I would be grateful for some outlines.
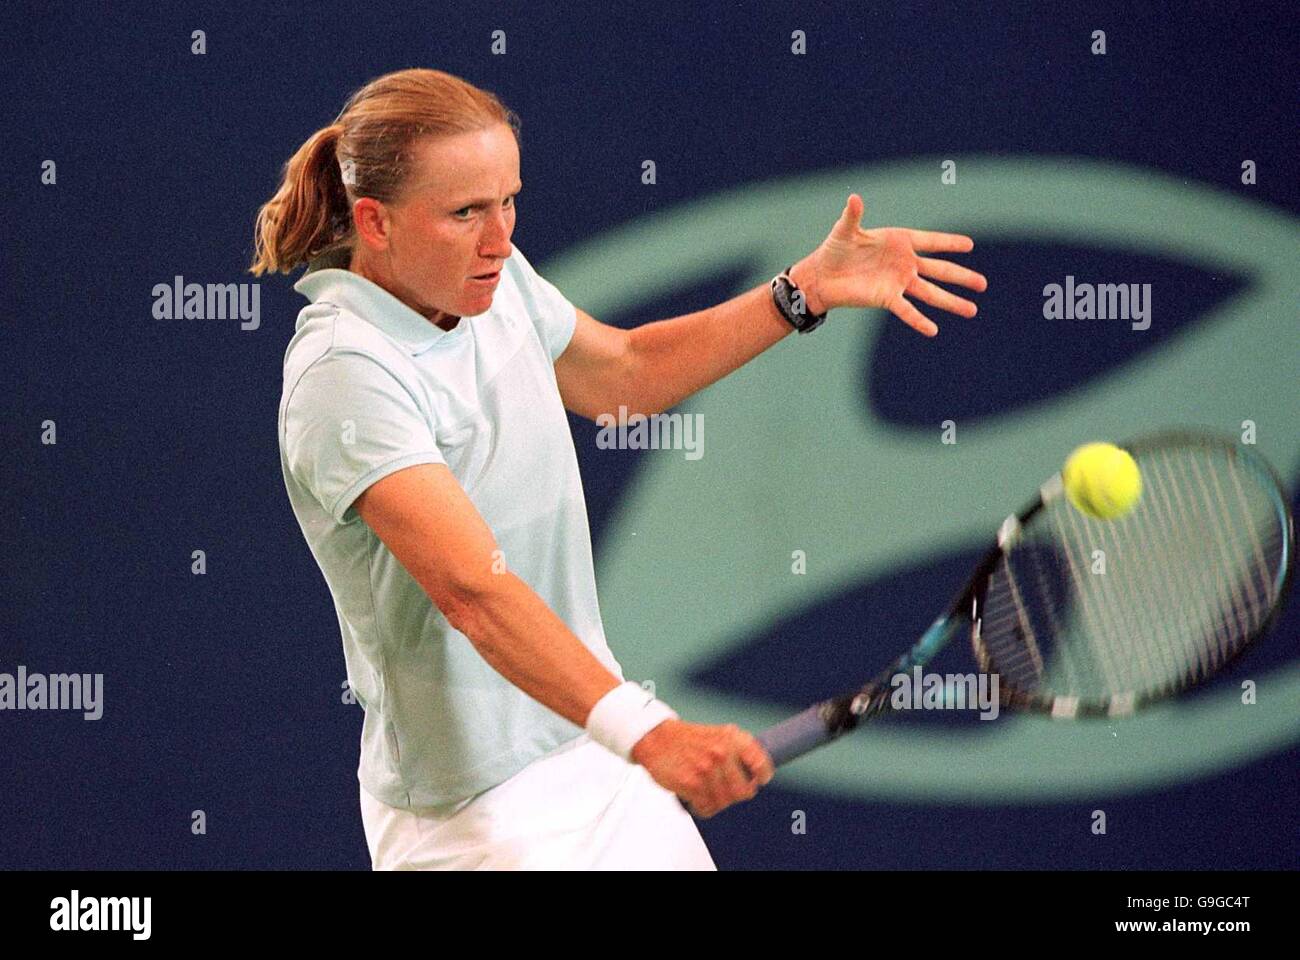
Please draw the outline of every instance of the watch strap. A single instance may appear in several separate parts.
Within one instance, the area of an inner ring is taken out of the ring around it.
[[[808,333],[815,329],[825,321],[827,313],[813,314],[808,311],[805,295],[790,278],[789,273],[793,268],[792,264],[771,280],[771,289],[774,303],[778,310],[798,333]]]

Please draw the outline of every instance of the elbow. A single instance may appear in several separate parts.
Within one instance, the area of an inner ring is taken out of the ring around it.
[[[650,408],[654,405],[651,396],[654,386],[653,376],[646,368],[637,346],[637,328],[627,332],[619,359],[615,393],[618,402],[613,406],[616,412],[619,406],[625,406],[627,415],[639,414],[647,416],[659,411]]]
[[[630,330],[623,356],[620,393],[629,415],[638,414],[647,417],[666,413],[678,405],[690,393],[683,388],[683,372],[681,364],[653,349],[654,340],[640,341],[637,334],[644,334],[645,326]]]
[[[474,615],[474,608],[472,603],[457,594],[453,595],[449,592],[445,592],[434,598],[434,604],[452,627],[457,631],[468,636],[474,632],[471,625]]]
[[[486,609],[495,593],[503,587],[506,574],[489,573],[481,577],[459,577],[440,585],[436,592],[430,591],[434,603],[453,628],[467,637],[477,645],[482,634],[480,627]]]

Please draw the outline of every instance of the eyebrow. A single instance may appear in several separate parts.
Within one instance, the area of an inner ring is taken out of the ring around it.
[[[494,198],[472,198],[453,207],[453,211],[466,208],[481,207],[485,206],[492,202]],[[522,181],[514,189],[511,195],[518,193],[522,190]]]

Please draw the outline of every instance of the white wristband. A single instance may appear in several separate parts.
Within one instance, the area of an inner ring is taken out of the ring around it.
[[[611,690],[598,701],[587,719],[586,729],[591,738],[624,759],[630,761],[632,748],[646,734],[665,720],[678,718],[678,714],[635,681],[628,681]]]

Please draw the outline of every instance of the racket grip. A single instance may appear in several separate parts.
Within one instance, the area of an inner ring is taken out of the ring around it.
[[[823,717],[824,704],[818,704],[756,735],[756,739],[760,742],[771,758],[774,765],[778,767],[835,738],[836,734],[830,732]],[[694,814],[688,804],[679,797],[679,804],[688,812]]]
[[[823,716],[823,704],[818,704],[760,733],[756,737],[771,757],[775,766],[780,766],[835,738],[828,729]]]

